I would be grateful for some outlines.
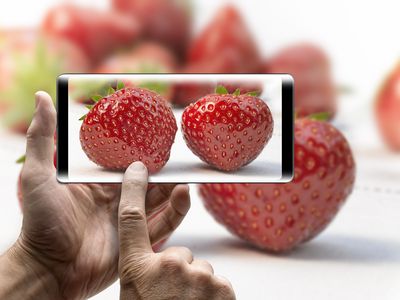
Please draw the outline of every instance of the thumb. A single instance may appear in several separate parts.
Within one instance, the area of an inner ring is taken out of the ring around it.
[[[120,252],[120,259],[123,259],[129,255],[131,257],[135,257],[135,254],[140,254],[152,251],[147,224],[145,209],[145,201],[147,190],[147,183],[148,173],[146,167],[140,162],[134,162],[129,166],[124,175],[122,186],[120,203],[119,206],[119,230]]]
[[[46,92],[37,92],[35,95],[35,101],[36,111],[27,132],[26,166],[32,165],[36,166],[40,164],[42,170],[48,170],[52,173],[54,168],[53,162],[54,152],[54,135],[56,128],[56,112],[51,98]]]

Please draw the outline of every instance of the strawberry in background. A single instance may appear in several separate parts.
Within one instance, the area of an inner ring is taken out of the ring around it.
[[[281,252],[289,250],[300,244],[313,238],[325,229],[338,213],[353,189],[355,178],[355,164],[351,150],[344,136],[334,127],[330,123],[307,119],[298,119],[295,123],[295,168],[293,182],[282,184],[205,184],[200,185],[200,194],[207,209],[216,220],[223,225],[233,234],[260,248],[276,252]]]
[[[213,20],[206,27],[190,44],[187,56],[187,65],[179,71],[182,73],[251,73],[256,72],[260,69],[261,63],[261,58],[257,46],[240,14],[234,6],[227,5],[220,8]],[[201,97],[211,92],[216,86],[207,84],[182,83],[175,86],[174,103],[179,106],[185,106],[197,100]]]
[[[215,71],[213,65],[219,61],[220,68],[219,73],[249,73],[256,72],[260,69],[261,59],[257,46],[243,19],[237,9],[231,5],[225,5],[219,9],[213,20],[209,24],[192,42],[189,48],[187,60],[189,65],[198,64],[202,64],[205,68],[210,67],[210,72]]]
[[[191,21],[190,4],[188,0],[113,0],[112,3],[115,10],[133,17],[138,20],[143,30],[143,36],[145,39],[157,41],[169,47],[182,59],[191,35]]]
[[[55,100],[56,86],[56,77],[60,74],[66,72],[83,72],[88,71],[89,63],[87,56],[74,44],[66,40],[59,41],[52,38],[46,38],[40,35],[40,33],[33,29],[25,30],[9,30],[0,32],[0,72],[2,75],[0,81],[0,103],[3,107],[4,113],[2,120],[8,128],[16,132],[21,133],[25,133],[30,123],[34,109],[34,105],[32,99],[32,95],[38,90],[47,90]]]
[[[66,40],[74,44],[78,47],[90,58],[92,65],[96,64],[103,59],[114,50],[132,45],[140,36],[142,32],[142,27],[136,18],[113,11],[103,11],[90,8],[80,7],[69,4],[64,4],[52,8],[47,14],[43,21],[41,29],[45,35],[59,40]]]
[[[172,52],[167,48],[158,43],[150,42],[142,42],[132,49],[125,51],[116,53],[105,60],[100,65],[96,70],[96,73],[174,73],[177,67],[177,63],[176,58]],[[138,82],[138,86],[150,89],[160,94],[168,101],[171,99],[173,90],[170,84],[158,82],[160,83],[151,83],[147,84]],[[130,84],[128,82],[124,82],[126,86]],[[137,85],[134,83],[131,85]]]
[[[331,75],[331,71],[329,61],[325,53],[315,45],[305,44],[298,44],[285,48],[278,53],[267,62],[264,73],[286,73],[291,74],[294,78],[295,83],[294,85],[295,109],[298,116],[301,117],[321,112],[329,114],[330,119],[335,115],[337,108],[336,90]]]
[[[400,151],[400,62],[395,67],[384,82],[377,95],[375,106],[375,112],[379,128],[385,142],[393,151]]]

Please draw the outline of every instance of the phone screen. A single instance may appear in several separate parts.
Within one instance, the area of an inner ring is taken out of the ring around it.
[[[290,75],[282,74],[62,74],[57,81],[58,130],[57,135],[57,178],[62,183],[121,183],[124,171],[133,161],[142,161],[149,169],[149,182],[166,183],[246,182],[250,183],[289,182],[293,176],[293,80]]]

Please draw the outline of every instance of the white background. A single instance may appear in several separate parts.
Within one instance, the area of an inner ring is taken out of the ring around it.
[[[373,96],[383,77],[399,58],[400,44],[398,37],[400,1],[344,1],[319,1],[315,0],[297,1],[286,0],[274,1],[245,0],[237,1],[265,52],[271,54],[285,45],[297,40],[310,39],[322,44],[331,56],[337,82],[353,87],[353,94],[341,98],[341,111],[335,123],[345,132],[354,150],[358,169],[356,187],[340,214],[326,231],[311,242],[286,255],[272,255],[252,249],[230,235],[205,212],[196,192],[195,186],[191,186],[192,208],[187,218],[166,246],[178,245],[191,247],[196,257],[210,260],[217,273],[228,277],[232,282],[239,299],[400,299],[400,170],[400,157],[385,150],[376,133],[372,111]],[[18,235],[22,217],[19,211],[15,194],[17,177],[20,167],[14,164],[14,160],[24,151],[24,139],[2,132],[0,136],[0,189],[2,193],[0,204],[0,249],[4,250],[13,243]],[[43,8],[56,1],[33,1],[15,0],[0,3],[0,24],[35,22],[40,19]],[[196,23],[198,28],[209,20],[223,1],[196,1]],[[118,299],[118,283],[94,298],[96,299]],[[95,1],[101,5],[105,1]]]

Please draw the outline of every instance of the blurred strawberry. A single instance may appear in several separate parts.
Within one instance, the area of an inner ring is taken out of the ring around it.
[[[187,46],[191,33],[191,26],[190,3],[188,0],[113,0],[112,2],[115,9],[123,13],[131,15],[137,19],[140,23],[142,25],[144,38],[157,41],[173,49],[178,55],[182,56]]]
[[[33,98],[34,93],[38,90],[46,90],[55,100],[56,86],[55,80],[57,76],[62,73],[69,72],[84,72],[88,70],[89,64],[86,55],[78,48],[73,44],[67,41],[55,41],[54,39],[41,37],[35,30],[12,30],[8,31],[0,32],[0,72],[2,75],[0,81],[0,102],[4,108],[5,114],[3,121],[6,126],[17,132],[25,133],[34,111]]]
[[[240,14],[234,6],[230,5],[226,5],[220,9],[212,21],[192,43],[189,49],[188,56],[188,61],[190,65],[195,64],[202,64],[205,69],[211,68],[208,72],[212,72],[212,68],[216,69],[215,63],[219,65],[218,73],[249,73],[258,71],[261,64],[261,58],[256,44],[251,35]]]
[[[295,123],[295,151],[294,160],[295,164],[294,179],[288,183],[250,184],[246,183],[220,184],[200,184],[200,194],[207,209],[215,219],[235,235],[260,248],[278,252],[286,251],[313,238],[324,230],[334,218],[341,208],[352,191],[355,179],[355,168],[354,157],[347,141],[340,131],[327,122],[305,119],[297,119]]]
[[[115,54],[104,61],[96,70],[97,73],[174,73],[177,65],[176,58],[170,50],[157,43],[149,42],[145,42],[140,44],[131,50]],[[167,83],[157,82],[143,82],[139,83],[133,83],[134,86],[138,86],[152,90],[162,95],[165,99],[170,100],[172,96],[172,86]],[[128,82],[124,82],[126,86],[130,86]]]
[[[232,5],[227,5],[220,9],[214,19],[192,43],[188,52],[188,65],[181,70],[182,73],[250,73],[259,71],[261,63],[260,55],[256,45],[238,11]],[[176,84],[174,96],[174,103],[180,106],[185,106],[195,101],[201,97],[213,91],[215,85],[188,83]]]
[[[203,96],[214,92],[216,85],[215,83],[205,82],[201,83],[191,82],[182,82],[174,84],[174,89],[173,102],[175,105],[184,107],[194,102]],[[232,52],[226,53],[229,55],[222,55],[218,57],[215,57],[205,62],[193,63],[186,66],[180,70],[180,73],[196,74],[205,73],[205,74],[210,73],[229,73],[229,70],[232,65],[235,64],[237,55]]]
[[[204,96],[213,92],[215,88],[215,84],[208,82],[204,82],[202,83],[185,81],[183,82],[178,82],[174,84],[173,91],[173,104],[180,107],[185,107],[191,103],[196,101],[203,96]],[[189,73],[187,74],[195,73],[207,73],[204,67],[200,64],[201,65],[195,65],[187,66],[179,72],[181,73]]]
[[[396,151],[400,151],[400,64],[399,62],[384,82],[377,96],[375,107],[375,113],[380,131],[385,141],[390,148]]]
[[[304,43],[291,46],[282,50],[278,54],[268,61],[265,67],[265,73],[287,73],[293,75],[295,82],[295,109],[298,116],[301,117],[321,112],[328,113],[331,119],[335,115],[337,108],[336,90],[332,79],[329,61],[323,50],[313,45]]]
[[[91,8],[78,7],[70,4],[64,4],[55,7],[48,12],[42,24],[42,30],[45,35],[61,40],[66,40],[71,42],[78,46],[91,60],[93,64],[98,62],[111,52],[120,48],[130,46],[137,40],[141,33],[141,27],[138,22],[134,17],[121,14],[117,12],[102,11]]]

